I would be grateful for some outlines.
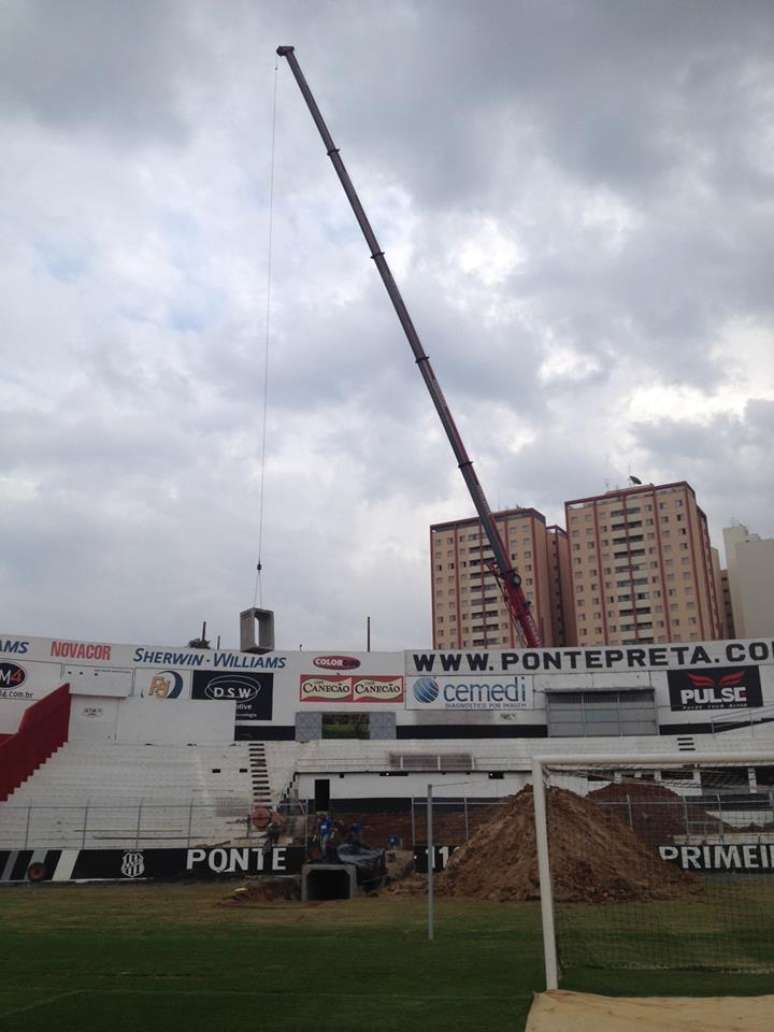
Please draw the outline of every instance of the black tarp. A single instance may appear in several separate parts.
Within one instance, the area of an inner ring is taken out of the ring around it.
[[[386,875],[385,851],[381,849],[375,849],[348,843],[343,843],[335,848],[338,863],[353,865],[356,869],[356,877],[358,885],[379,881]]]

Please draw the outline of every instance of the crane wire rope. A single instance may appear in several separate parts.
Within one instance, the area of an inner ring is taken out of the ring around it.
[[[263,405],[259,470],[259,492],[258,543],[253,606],[263,605],[262,566],[266,452],[269,375],[269,361],[271,330],[272,271],[275,162],[277,111],[278,58],[275,57],[274,68],[270,162],[267,249],[266,301],[264,343]]]

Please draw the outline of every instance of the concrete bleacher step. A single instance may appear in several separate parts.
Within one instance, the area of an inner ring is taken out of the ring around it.
[[[249,747],[249,753],[253,802],[255,806],[270,806],[272,802],[272,796],[268,763],[265,746],[263,742],[250,742]]]
[[[98,746],[67,742],[0,806],[0,848],[44,847],[51,848],[129,848],[136,845],[180,846],[189,841],[201,844],[241,840],[252,833],[249,824],[254,798],[251,760],[245,742],[225,747],[160,747],[115,744]]]

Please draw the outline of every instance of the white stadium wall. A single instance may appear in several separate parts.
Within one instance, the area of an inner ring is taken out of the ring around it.
[[[369,714],[371,738],[381,740],[542,738],[582,735],[700,734],[723,728],[723,722],[760,723],[774,717],[774,643],[770,640],[697,643],[664,646],[447,652],[353,653],[279,652],[257,655],[228,651],[67,641],[0,634],[0,735],[15,732],[25,708],[63,683],[72,685],[71,738],[84,740],[169,744],[217,744],[239,740],[318,740],[326,714]]]
[[[450,771],[445,775],[432,771],[410,773],[400,777],[392,775],[347,773],[341,776],[328,775],[328,791],[331,804],[366,799],[373,801],[413,798],[419,800],[426,798],[428,783],[432,781],[435,800],[459,800],[466,797],[493,800],[509,797],[519,791],[529,780],[528,773],[514,773],[494,781],[488,780],[486,772],[479,772],[466,776],[464,772]],[[296,783],[300,799],[315,800],[315,775],[299,774]]]
[[[70,724],[68,737],[70,741],[115,742],[119,715],[119,700],[115,698],[71,694]]]
[[[173,705],[158,705],[144,698],[126,700],[119,710],[116,731],[116,741],[122,744],[175,745],[204,745],[231,744],[234,740],[234,720],[236,703],[230,702],[208,705],[188,700],[179,700]]]

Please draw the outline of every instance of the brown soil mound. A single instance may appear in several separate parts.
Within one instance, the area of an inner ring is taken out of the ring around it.
[[[602,805],[607,814],[618,817],[629,825],[640,837],[653,844],[667,844],[673,837],[694,833],[716,833],[722,830],[733,830],[708,813],[703,804],[681,795],[661,785],[648,781],[642,782],[610,783],[603,788],[590,792],[588,798]]]
[[[627,826],[607,815],[594,802],[562,789],[548,789],[549,834],[555,900],[566,902],[600,902],[673,899],[701,889],[700,880],[663,861]],[[439,895],[460,896],[499,901],[522,901],[540,897],[532,793],[531,786],[527,786],[507,803],[450,857],[446,870],[435,879]]]
[[[253,904],[300,899],[300,880],[294,877],[272,878],[265,877],[251,881],[235,890],[225,899],[220,902],[219,906],[239,906]]]

